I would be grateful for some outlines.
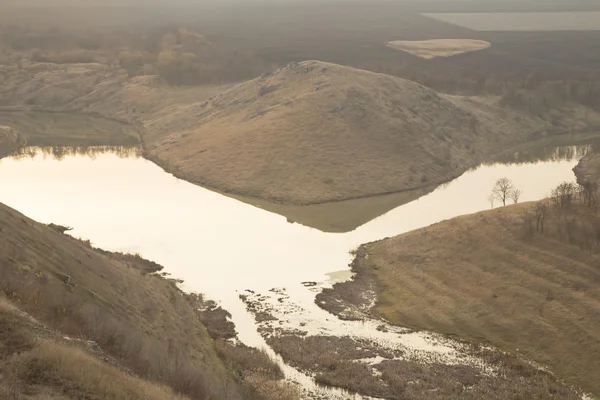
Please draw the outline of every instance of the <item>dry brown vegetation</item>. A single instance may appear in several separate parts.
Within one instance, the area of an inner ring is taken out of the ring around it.
[[[4,298],[0,298],[0,375],[0,397],[7,400],[28,398],[43,399],[105,399],[126,400],[130,399],[183,400],[188,397],[176,395],[171,389],[145,381],[126,371],[99,350],[94,343],[78,339],[66,339],[48,329],[32,318],[7,302]]]
[[[595,209],[575,200],[574,194],[572,205],[567,201],[558,200],[543,207],[527,203],[458,218],[389,239],[366,245],[353,265],[356,271],[372,278],[379,289],[379,297],[374,313],[402,326],[430,330],[457,337],[492,344],[510,352],[543,363],[560,377],[596,394],[600,392],[597,377],[600,372],[600,362],[596,356],[600,351],[600,294],[597,284],[600,280],[597,231],[600,224]],[[342,284],[337,291],[346,290]]]
[[[374,343],[349,337],[319,336],[302,336],[285,334],[270,337],[267,342],[289,363],[303,370],[313,373],[318,383],[338,387],[362,394],[388,399],[480,399],[484,398],[503,399],[514,399],[517,392],[524,399],[579,399],[579,393],[560,382],[551,374],[513,356],[475,346],[468,349],[471,354],[484,360],[494,369],[495,374],[472,366],[462,365],[447,365],[434,361],[414,360],[399,350],[391,350],[380,347]],[[383,360],[368,364],[363,359],[381,356]]]
[[[470,39],[431,39],[422,41],[392,41],[387,43],[387,46],[396,50],[403,51],[425,59],[431,59],[437,57],[448,57],[469,52],[481,50],[488,48],[492,45],[489,42],[480,40]]]

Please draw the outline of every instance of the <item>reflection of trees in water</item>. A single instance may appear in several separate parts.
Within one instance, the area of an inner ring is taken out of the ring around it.
[[[508,154],[504,154],[490,161],[482,163],[484,165],[490,165],[499,163],[508,164],[520,164],[533,163],[543,161],[551,161],[555,162],[579,159],[589,154],[600,152],[600,142],[588,143],[590,144],[559,146],[543,146],[516,152]]]
[[[40,155],[45,158],[50,157],[57,160],[61,160],[68,156],[86,156],[93,159],[99,154],[114,154],[120,158],[136,158],[141,156],[141,148],[138,146],[73,146],[50,146],[40,147],[28,146],[20,149],[16,152],[12,154],[12,158],[19,159],[33,158]]]

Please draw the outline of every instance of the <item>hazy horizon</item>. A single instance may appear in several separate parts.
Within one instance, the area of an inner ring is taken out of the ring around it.
[[[294,0],[1,0],[0,6],[23,7],[81,7],[92,6],[96,7],[141,6],[149,7],[162,6],[192,6],[242,3],[247,4],[267,4],[271,3],[290,4],[294,3],[301,4],[315,4],[340,3],[352,4],[363,3],[367,4],[382,3],[387,3],[421,5],[471,5],[475,7],[484,3],[488,6],[493,5],[520,5],[524,7],[538,6],[543,8],[548,6],[552,7],[561,6],[569,7],[592,6],[598,6],[598,2],[594,0],[531,0],[527,1],[517,0],[393,0]]]

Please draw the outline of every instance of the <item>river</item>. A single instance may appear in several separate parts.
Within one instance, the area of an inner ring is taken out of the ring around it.
[[[283,217],[178,179],[131,151],[116,152],[109,149],[96,153],[62,153],[56,158],[35,148],[30,149],[30,156],[0,159],[0,201],[38,221],[71,226],[73,236],[90,239],[94,246],[113,251],[134,252],[161,264],[172,277],[183,280],[183,290],[203,293],[230,311],[241,341],[252,346],[265,346],[254,319],[238,296],[248,290],[265,295],[275,288],[286,293],[284,302],[296,315],[287,315],[287,322],[318,331],[348,333],[398,341],[399,345],[410,346],[445,355],[453,349],[424,336],[413,335],[402,338],[376,330],[376,323],[341,322],[314,304],[315,288],[306,287],[302,282],[318,282],[318,288],[351,276],[347,266],[351,259],[349,251],[361,244],[421,228],[439,221],[491,208],[487,198],[496,179],[508,176],[523,193],[521,201],[537,200],[548,195],[551,188],[563,181],[575,181],[572,169],[589,146],[554,149],[549,161],[514,164],[492,164],[478,167],[416,200],[398,207],[349,232],[329,233],[288,221]]]

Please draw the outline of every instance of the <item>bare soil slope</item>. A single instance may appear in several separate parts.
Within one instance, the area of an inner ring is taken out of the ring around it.
[[[416,231],[366,245],[353,264],[361,279],[337,287],[338,296],[351,302],[357,285],[378,291],[378,301],[372,312],[402,326],[431,330],[461,338],[486,342],[544,364],[559,376],[596,394],[600,394],[600,361],[597,356],[600,352],[600,268],[600,259],[596,246],[582,250],[579,246],[594,242],[588,231],[599,224],[598,219],[586,206],[578,205],[564,214],[553,210],[546,223],[544,233],[525,230],[524,213],[533,207],[531,202],[453,219]]]

